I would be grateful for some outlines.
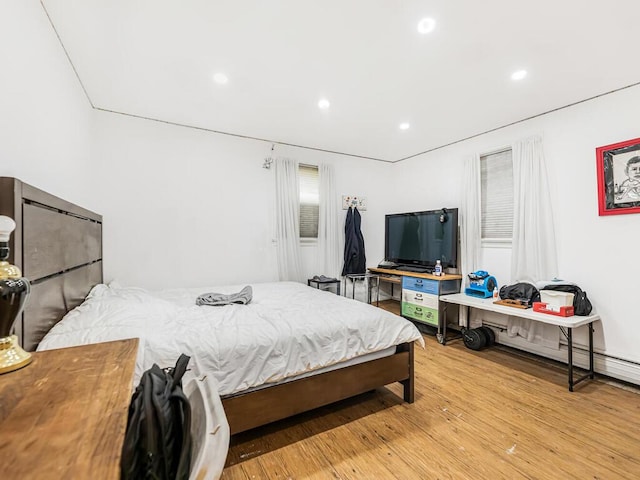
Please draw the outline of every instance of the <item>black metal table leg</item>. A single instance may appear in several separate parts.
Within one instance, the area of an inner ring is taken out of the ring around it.
[[[595,376],[594,373],[594,360],[593,337],[593,322],[590,322],[588,326],[589,330],[589,367],[590,365],[589,372],[589,377],[593,380]]]
[[[589,365],[587,373],[576,378],[574,377],[573,354],[573,345],[572,336],[573,328],[566,327],[566,332],[563,327],[559,327],[567,340],[568,348],[568,379],[569,391],[573,393],[575,385],[587,379],[595,379],[593,342],[593,324],[592,322],[587,325],[589,329]]]
[[[438,324],[438,330],[436,336],[438,342],[442,345],[446,345],[446,314],[448,306],[448,303],[444,302],[443,310],[444,322],[442,322],[442,319],[439,319]]]
[[[573,380],[573,356],[572,333],[572,328],[568,328],[567,336],[568,346],[568,375],[569,391],[573,392],[574,383]]]

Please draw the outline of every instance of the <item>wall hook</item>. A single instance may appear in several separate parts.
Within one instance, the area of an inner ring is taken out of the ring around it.
[[[271,152],[269,156],[265,158],[263,164],[263,168],[268,169],[270,169],[272,164],[274,160],[273,154],[275,146],[275,144],[272,144],[271,148]]]

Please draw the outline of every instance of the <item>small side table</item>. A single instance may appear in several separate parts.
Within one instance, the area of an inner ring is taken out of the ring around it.
[[[94,478],[119,480],[121,454],[126,428],[139,340],[135,338],[45,351],[35,352],[31,364],[21,369],[2,375],[0,382],[0,436],[2,443],[0,450],[0,463],[3,473],[2,478]]]
[[[345,283],[346,283],[346,279],[350,279],[352,282],[352,299],[355,299],[355,285],[357,280],[361,280],[366,281],[367,287],[367,295],[368,303],[371,304],[372,303],[371,292],[372,288],[376,288],[376,306],[380,305],[379,304],[380,286],[380,276],[375,273],[365,273],[361,274],[347,274],[345,277]],[[375,284],[373,287],[370,280],[375,279]],[[346,284],[345,285],[345,292],[346,290]]]
[[[307,286],[311,286],[315,285],[315,288],[324,290],[329,289],[331,285],[336,285],[336,293],[339,297],[341,294],[341,282],[339,279],[317,280],[312,278],[307,280]],[[325,286],[327,287],[321,287],[321,285]]]

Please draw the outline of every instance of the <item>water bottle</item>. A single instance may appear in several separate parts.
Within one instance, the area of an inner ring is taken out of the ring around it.
[[[443,275],[443,271],[441,261],[437,259],[436,264],[434,270],[434,274],[435,276],[439,276]]]

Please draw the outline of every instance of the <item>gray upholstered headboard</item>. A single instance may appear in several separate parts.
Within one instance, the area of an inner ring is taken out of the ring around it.
[[[17,225],[10,242],[11,255],[9,261],[19,267],[31,284],[31,292],[21,319],[16,320],[15,329],[23,348],[28,351],[33,351],[44,336],[66,313],[81,303],[93,286],[103,281],[102,270],[102,216],[10,177],[0,177],[0,214],[13,218]]]

